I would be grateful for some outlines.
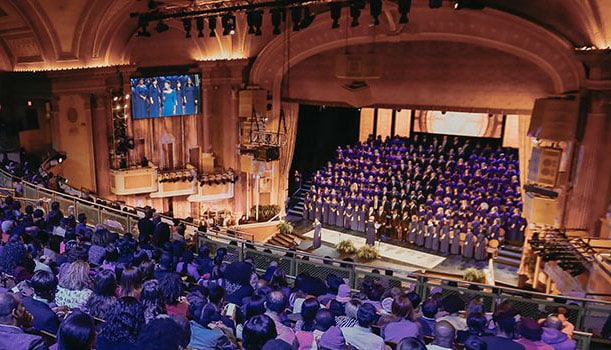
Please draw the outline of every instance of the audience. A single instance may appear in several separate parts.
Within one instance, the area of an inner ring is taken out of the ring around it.
[[[385,341],[397,342],[406,337],[420,338],[420,328],[417,322],[415,322],[415,314],[411,303],[408,297],[403,295],[401,295],[394,298],[392,302],[391,311],[393,318],[394,319],[382,328],[382,335]]]
[[[271,318],[265,314],[263,315],[258,315],[253,317],[245,323],[243,333],[243,341],[242,346],[244,350],[260,350],[266,342],[270,340],[275,339],[279,336],[276,327],[276,322]]]
[[[54,302],[56,290],[58,285],[58,281],[56,277],[53,273],[41,270],[36,272],[31,279],[30,284],[35,294],[30,297],[23,297],[22,302],[24,307],[33,317],[33,328],[38,331],[42,330],[54,334],[56,333],[60,325],[60,321],[57,314],[49,305]]]
[[[85,313],[77,310],[67,316],[61,324],[57,333],[57,350],[89,350],[95,348],[96,332],[96,328],[95,323],[92,317]]]
[[[426,350],[427,348],[425,343],[421,340],[417,338],[411,337],[405,337],[399,342],[397,346],[397,350]]]
[[[18,296],[13,293],[0,293],[0,349],[25,350],[46,350],[47,348],[42,337],[25,333],[21,328],[31,328],[32,315],[26,310]]]
[[[563,323],[557,315],[548,316],[543,325],[543,333],[541,337],[542,341],[547,344],[552,346],[556,350],[573,350],[576,348],[576,344],[575,340],[570,339],[566,334],[562,332],[563,327]]]
[[[60,271],[58,287],[55,298],[57,306],[65,306],[71,309],[84,307],[92,293],[90,276],[90,268],[88,263],[79,260],[71,263],[64,269]]]
[[[515,341],[523,346],[527,350],[553,350],[554,348],[550,345],[544,343],[541,339],[543,332],[542,328],[535,320],[528,318],[522,318],[518,326],[519,333],[521,337]]]
[[[347,327],[341,328],[342,333],[347,345],[359,350],[385,350],[385,345],[384,340],[379,336],[373,333],[371,327],[377,321],[377,312],[375,307],[369,303],[364,303],[358,308],[357,315],[358,324],[353,327]]]
[[[136,342],[141,330],[145,323],[143,306],[134,297],[122,297],[114,305],[107,318],[105,323],[101,329],[96,344],[96,350],[126,350],[137,349]]]
[[[452,324],[448,321],[440,320],[435,325],[433,332],[433,342],[427,346],[427,350],[432,350],[453,349],[456,335],[456,331]]]

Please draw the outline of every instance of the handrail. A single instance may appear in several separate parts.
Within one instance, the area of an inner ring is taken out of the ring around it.
[[[448,281],[464,283],[482,288],[494,288],[500,291],[504,291],[510,294],[527,295],[544,299],[553,298],[557,300],[562,299],[567,301],[591,303],[593,302],[611,306],[611,301],[607,301],[585,298],[541,293],[532,291],[528,291],[510,287],[490,286],[490,285],[456,279],[434,277],[424,274],[391,268],[381,268],[355,262],[342,261],[331,258],[326,258],[306,252],[301,251],[297,252],[283,247],[267,244],[261,244],[256,242],[243,239],[237,236],[252,236],[252,234],[247,232],[243,232],[233,228],[229,229],[236,235],[224,234],[217,230],[210,228],[207,233],[199,231],[197,225],[181,220],[179,221],[192,228],[197,235],[205,237],[211,233],[216,237],[236,242],[237,244],[248,245],[262,249],[271,249],[284,253],[288,253],[318,260],[326,260],[336,264],[341,264],[349,266],[353,268],[370,269],[381,269],[395,273],[401,276],[424,280],[437,279],[441,281]],[[136,214],[126,212],[109,207],[80,198],[48,189],[22,180],[24,184],[34,187],[45,192],[49,192],[59,196],[90,205],[112,212],[134,218],[141,218]],[[0,173],[11,178],[17,178],[1,169]],[[174,219],[163,215],[161,216],[169,220]],[[125,205],[126,207],[138,210],[138,209]]]

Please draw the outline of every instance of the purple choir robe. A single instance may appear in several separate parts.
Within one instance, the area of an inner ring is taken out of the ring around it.
[[[344,227],[344,216],[345,204],[339,203],[337,205],[336,219],[335,217],[335,226],[342,228]]]
[[[452,242],[450,251],[452,255],[458,255],[461,253],[460,250],[460,232],[458,229],[454,229],[450,231],[453,232],[453,237],[451,241]]]
[[[474,239],[474,235],[471,233],[467,233],[463,245],[463,250],[462,254],[464,258],[473,258],[474,254],[474,246],[475,242]]]
[[[434,232],[432,238],[432,242],[431,249],[434,251],[432,252],[436,252],[439,250],[440,240],[440,226],[435,226],[434,228]]]
[[[315,218],[322,222],[322,214],[323,216],[322,210],[323,206],[323,202],[317,200],[315,204]]]
[[[327,200],[324,200],[322,206],[322,218],[321,223],[325,224],[329,224],[329,203],[331,203]]]
[[[355,231],[357,231],[358,227],[358,218],[359,212],[358,208],[354,208],[353,211],[353,215],[351,216],[350,225],[350,230]]]
[[[418,222],[417,230],[416,235],[416,245],[420,246],[420,247],[424,246],[425,240],[425,235],[426,227],[424,224],[424,222]]]
[[[312,248],[316,249],[320,247],[321,245],[321,235],[322,225],[319,221],[314,227],[313,240]]]
[[[309,198],[305,198],[303,206],[303,210],[302,213],[303,219],[307,220],[309,219],[310,203],[311,199]]]
[[[418,222],[411,222],[409,225],[409,230],[408,234],[407,239],[409,243],[413,244],[415,243],[418,229]]]
[[[432,225],[427,225],[425,229],[426,229],[425,237],[425,241],[424,245],[425,249],[432,249],[432,242],[435,229],[436,228]]]
[[[475,248],[474,255],[475,259],[479,261],[484,260],[487,258],[487,254],[486,250],[487,248],[486,239],[484,235],[480,233],[477,237],[477,241],[475,244]]]
[[[356,213],[357,223],[357,231],[361,232],[365,232],[365,225],[367,220],[365,216],[366,216],[366,210],[361,209],[357,209]]]
[[[440,241],[440,253],[446,256],[449,252],[450,240],[450,228],[446,225],[444,225],[441,229],[441,234],[439,239]]]
[[[328,220],[327,224],[330,225],[334,225],[336,224],[337,212],[338,203],[330,202],[329,205],[329,209]]]
[[[316,202],[311,199],[310,199],[309,203],[308,214],[308,220],[313,221],[315,217],[315,206]]]

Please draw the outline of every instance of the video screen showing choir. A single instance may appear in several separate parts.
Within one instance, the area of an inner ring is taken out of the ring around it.
[[[153,118],[169,116],[190,115],[199,113],[201,103],[200,94],[201,76],[198,74],[189,74],[185,75],[178,75],[147,77],[136,77],[130,79],[132,94],[132,114],[134,119]]]
[[[507,243],[518,244],[523,243],[526,220],[521,216],[522,209],[517,150],[500,147],[501,140],[443,136],[417,133],[411,138],[370,138],[365,142],[337,149],[337,158],[314,173],[311,190],[306,194],[303,215],[308,220],[316,219],[332,228],[366,233],[366,243],[372,245],[378,240],[421,248],[433,253],[461,255],[466,258],[486,259],[488,244],[493,241],[496,246]]]

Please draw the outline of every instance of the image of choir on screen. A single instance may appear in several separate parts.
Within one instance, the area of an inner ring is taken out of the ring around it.
[[[347,230],[365,233],[370,245],[373,239],[408,245],[443,255],[461,255],[466,258],[486,259],[489,242],[496,246],[504,244],[522,245],[526,221],[522,216],[522,202],[519,177],[519,164],[516,149],[502,148],[500,140],[420,134],[414,134],[412,138],[370,138],[365,142],[337,149],[337,157],[313,174],[312,186],[305,197],[303,217],[308,220],[318,219],[322,223],[338,230]]]
[[[178,75],[147,77],[138,77],[130,79],[132,91],[132,114],[134,119],[151,118],[170,116],[189,115],[199,113],[200,109],[200,89],[201,79],[199,74],[189,74],[187,75]]]

